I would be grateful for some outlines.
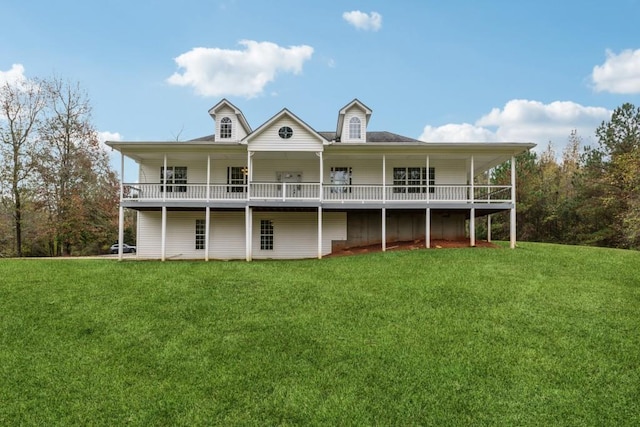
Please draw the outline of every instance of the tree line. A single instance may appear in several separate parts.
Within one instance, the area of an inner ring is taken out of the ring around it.
[[[517,173],[516,179],[518,240],[640,249],[640,108],[627,102],[614,110],[610,120],[603,122],[596,130],[597,146],[581,148],[583,138],[574,130],[568,137],[568,142],[562,153],[556,153],[551,142],[540,155],[532,151],[516,157]],[[498,239],[508,239],[509,217],[501,213],[492,219],[492,237]],[[491,177],[494,184],[508,184],[510,177],[510,164],[504,164],[494,170]]]
[[[0,89],[0,256],[53,256],[94,254],[104,252],[117,235],[119,178],[109,165],[109,157],[99,142],[97,132],[92,123],[92,110],[87,93],[77,84],[56,77],[45,79],[26,79],[13,83],[5,82]]]

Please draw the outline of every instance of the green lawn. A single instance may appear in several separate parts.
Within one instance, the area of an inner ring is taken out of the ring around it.
[[[111,260],[0,260],[0,425],[509,425],[640,425],[640,252],[524,243],[517,249],[474,249],[420,250],[318,260],[243,262],[118,262]]]

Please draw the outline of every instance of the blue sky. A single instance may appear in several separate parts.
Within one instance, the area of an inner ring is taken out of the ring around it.
[[[429,141],[532,141],[544,146],[551,140],[560,152],[571,130],[576,128],[586,143],[596,144],[592,131],[625,101],[640,105],[640,0],[623,0],[570,2],[558,0],[510,1],[314,1],[184,0],[179,2],[118,0],[91,1],[0,0],[0,81],[56,75],[80,83],[90,93],[95,126],[105,138],[135,141],[189,139],[213,133],[213,123],[206,111],[224,96],[241,109],[254,129],[285,106],[317,130],[335,130],[338,110],[356,97],[374,110],[369,130],[385,130]]]

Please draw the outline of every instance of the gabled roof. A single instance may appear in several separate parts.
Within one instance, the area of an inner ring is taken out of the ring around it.
[[[259,135],[272,125],[274,123],[283,117],[287,116],[296,122],[306,130],[312,134],[317,136],[320,141],[324,144],[329,144],[329,141],[325,137],[310,126],[286,108],[283,108],[282,110],[264,123],[254,131],[245,137],[241,142],[245,144]]]
[[[247,134],[249,134],[252,132],[251,128],[243,114],[241,110],[239,109],[225,98],[222,99],[222,100],[208,110],[209,115],[215,120],[215,117],[218,110],[225,106],[232,109],[237,117],[239,122],[242,126]]]
[[[355,106],[362,110],[365,114],[366,118],[366,123],[367,125],[372,114],[372,110],[356,98],[340,109],[337,123],[336,132],[339,136],[341,130],[343,126],[344,120],[345,115],[348,110]]]

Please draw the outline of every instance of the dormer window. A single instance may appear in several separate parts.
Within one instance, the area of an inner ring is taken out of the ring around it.
[[[357,117],[352,117],[349,122],[349,139],[361,139],[361,122],[359,118]]]
[[[232,137],[232,120],[228,117],[224,117],[221,119],[220,132],[220,138],[223,139],[228,139]]]

